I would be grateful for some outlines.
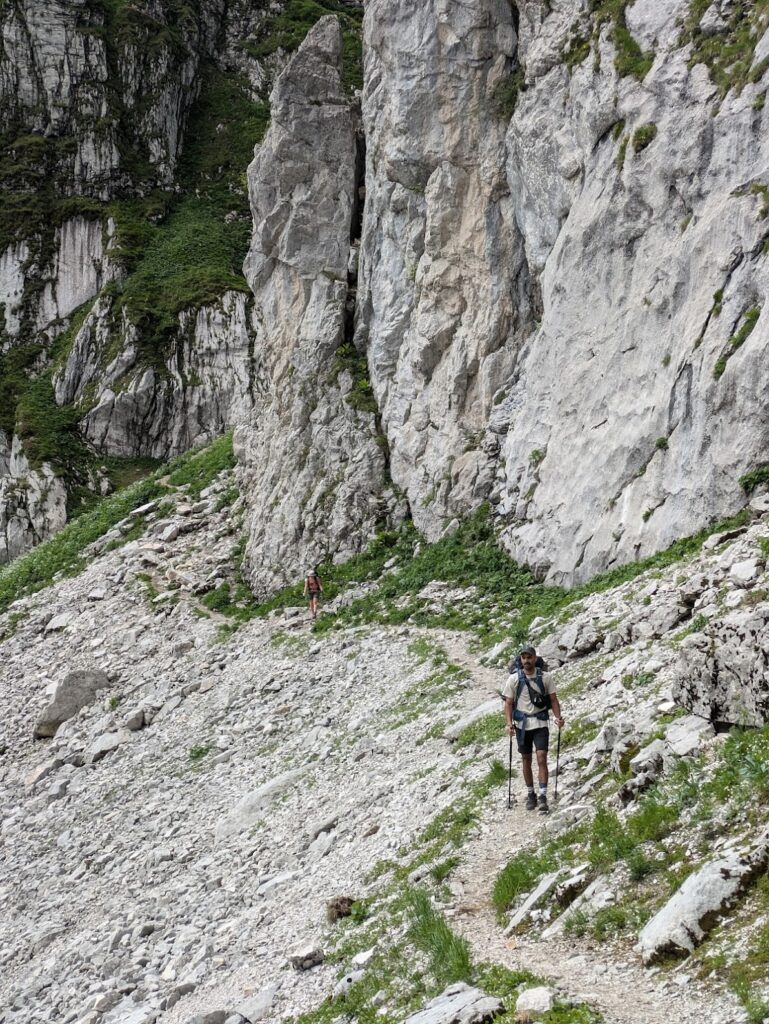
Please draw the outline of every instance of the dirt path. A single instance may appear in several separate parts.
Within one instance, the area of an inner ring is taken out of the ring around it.
[[[511,969],[525,969],[550,979],[564,998],[587,1002],[603,1013],[606,1024],[737,1024],[746,1017],[732,996],[707,989],[688,974],[685,963],[670,975],[644,969],[630,943],[599,943],[594,940],[566,937],[545,943],[539,940],[534,925],[528,934],[505,938],[490,897],[495,876],[517,851],[544,838],[544,819],[536,812],[527,812],[522,805],[522,781],[514,779],[515,806],[508,812],[504,798],[485,810],[479,836],[463,847],[462,860],[452,879],[463,888],[453,918],[453,926],[470,941],[475,960],[497,962]],[[499,686],[499,672],[477,664],[472,654],[461,648],[461,637],[454,642],[444,644],[454,660],[468,667],[477,681],[478,697]],[[560,807],[569,803],[568,783],[559,801]]]

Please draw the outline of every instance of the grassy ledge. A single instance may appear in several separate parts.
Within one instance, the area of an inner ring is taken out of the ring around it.
[[[166,494],[172,488],[186,486],[190,495],[195,497],[223,471],[234,466],[231,435],[227,434],[205,449],[188,453],[133,484],[102,500],[90,511],[82,515],[53,537],[0,570],[0,614],[21,597],[40,591],[65,576],[73,576],[86,567],[85,549],[108,532],[138,507]],[[123,540],[134,539],[143,529],[140,521]]]

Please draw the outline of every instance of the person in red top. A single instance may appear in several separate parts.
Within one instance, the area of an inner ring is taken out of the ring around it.
[[[316,619],[319,596],[323,591],[322,582],[316,570],[311,569],[306,576],[304,586],[304,596],[309,596],[309,603],[312,619]]]

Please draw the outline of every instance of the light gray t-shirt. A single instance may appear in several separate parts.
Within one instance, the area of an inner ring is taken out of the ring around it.
[[[532,703],[529,697],[528,690],[524,685],[517,707],[520,711],[528,715],[535,715],[539,710]],[[504,697],[515,701],[518,687],[518,675],[516,671],[510,675],[502,692]],[[541,728],[547,724],[542,719],[527,718],[525,722],[525,729],[532,729]],[[541,678],[546,693],[549,695],[556,692],[555,684],[545,675]],[[535,683],[536,675],[526,676],[532,685],[532,689],[536,692],[540,689]]]

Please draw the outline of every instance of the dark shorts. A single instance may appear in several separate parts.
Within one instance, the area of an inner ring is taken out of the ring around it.
[[[549,729],[546,725],[539,728],[528,730],[522,733],[520,729],[516,729],[516,735],[519,754],[531,756],[533,749],[538,751],[542,750],[547,751],[549,747]]]

